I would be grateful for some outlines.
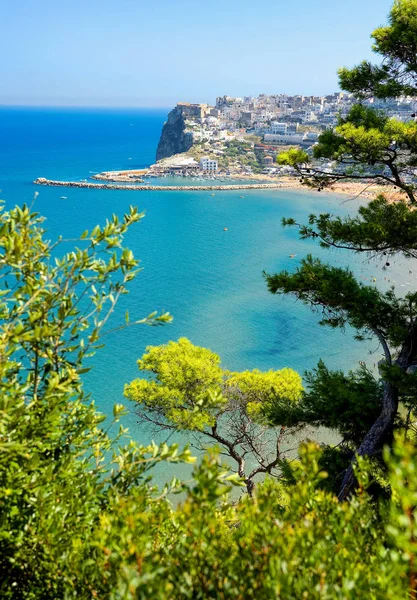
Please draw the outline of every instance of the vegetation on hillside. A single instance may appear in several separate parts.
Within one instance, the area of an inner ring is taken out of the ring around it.
[[[203,157],[206,156],[218,162],[219,169],[224,170],[231,168],[235,168],[250,167],[254,173],[261,173],[263,168],[263,153],[260,154],[255,151],[253,138],[260,139],[255,136],[246,136],[245,141],[240,141],[234,138],[225,141],[216,148],[208,141],[199,141],[194,143],[192,147],[186,154],[198,161]]]

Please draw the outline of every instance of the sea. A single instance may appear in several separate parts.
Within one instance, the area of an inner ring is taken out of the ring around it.
[[[100,171],[147,167],[154,162],[158,139],[169,109],[2,108],[0,112],[0,196],[8,206],[33,202],[35,192],[39,192],[34,204],[35,209],[46,217],[47,237],[54,241],[59,235],[74,238],[114,214],[123,215],[132,204],[147,214],[128,234],[124,242],[141,262],[142,271],[130,285],[130,294],[122,299],[112,319],[111,329],[123,324],[126,309],[132,320],[143,317],[154,311],[169,311],[174,317],[173,323],[162,327],[136,326],[106,335],[106,346],[91,359],[92,370],[85,376],[85,385],[100,410],[110,417],[114,403],[124,403],[123,386],[139,375],[137,361],[148,345],[157,345],[184,337],[219,354],[224,367],[231,370],[292,368],[302,373],[313,368],[322,357],[330,368],[347,370],[357,367],[360,360],[375,365],[381,356],[376,344],[355,341],[352,330],[333,330],[319,325],[320,315],[292,297],[275,296],[268,292],[262,273],[296,269],[303,257],[310,253],[336,266],[348,266],[365,282],[387,288],[395,278],[382,269],[382,263],[341,250],[324,250],[311,241],[300,241],[296,230],[281,227],[282,217],[293,217],[299,222],[306,222],[311,213],[328,212],[345,215],[358,209],[360,199],[347,201],[347,197],[302,190],[253,190],[216,192],[198,191],[137,192],[133,191],[40,187],[32,184],[36,177],[64,180],[82,180]],[[124,421],[136,441],[147,445],[155,434],[138,424],[134,412],[129,412]],[[409,284],[404,277],[401,284],[403,288]]]

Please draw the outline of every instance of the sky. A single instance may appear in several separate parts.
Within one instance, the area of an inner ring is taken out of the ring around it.
[[[216,96],[224,95],[237,96],[277,93],[323,95],[337,90],[337,67],[355,65],[362,60],[372,58],[370,32],[385,22],[392,0],[236,0],[67,0],[0,0],[0,41],[0,105],[15,105],[167,107],[179,101],[214,103]]]

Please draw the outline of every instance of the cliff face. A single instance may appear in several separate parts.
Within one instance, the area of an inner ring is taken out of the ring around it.
[[[169,113],[167,122],[164,125],[161,134],[157,149],[156,156],[157,161],[161,159],[169,157],[176,154],[188,151],[191,147],[193,143],[193,138],[192,133],[185,133],[185,125],[183,115],[180,107],[176,107]]]

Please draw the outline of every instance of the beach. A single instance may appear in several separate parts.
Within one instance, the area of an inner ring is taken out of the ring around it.
[[[406,195],[394,185],[378,184],[373,181],[340,181],[324,187],[322,191],[343,195],[372,199],[382,194],[390,201],[406,200]],[[221,189],[225,190],[233,187],[237,189],[233,181],[239,181],[241,185],[250,186],[254,189],[263,189],[257,186],[257,181],[264,187],[268,184],[272,187],[294,189],[307,189],[314,193],[321,193],[315,188],[311,188],[302,183],[298,176],[280,176],[264,174],[250,174],[233,173],[226,175],[215,175],[214,180],[227,181],[232,183],[221,184]],[[147,189],[156,191],[161,188],[167,191],[170,186],[150,186],[145,178],[153,171],[145,169],[136,169],[113,171],[105,171],[94,175],[90,178],[111,183],[143,183]],[[220,186],[208,183],[207,186],[198,186],[201,189],[213,189]],[[186,190],[195,189],[197,186],[183,185],[175,188]],[[239,189],[252,189],[249,187],[243,187]],[[209,183],[213,178],[206,178]]]
[[[287,189],[297,190],[304,189],[312,194],[320,194],[319,190],[307,186],[294,177],[283,177],[279,178],[265,175],[252,175],[250,178],[238,175],[230,176],[230,180],[237,180],[241,183],[225,183],[221,184],[211,183],[196,185],[153,185],[148,183],[141,178],[137,180],[131,178],[123,172],[119,176],[118,172],[107,172],[105,177],[101,174],[93,176],[92,179],[106,181],[106,183],[94,183],[86,180],[76,181],[53,180],[42,177],[36,178],[33,183],[37,185],[94,189],[137,191],[199,191],[203,190],[212,191]],[[391,185],[381,185],[373,183],[343,182],[337,182],[323,188],[321,193],[331,193],[370,200],[382,194],[391,202],[406,200],[406,194]],[[211,178],[205,181],[216,181]],[[220,182],[225,180],[219,177]],[[244,183],[245,179],[249,182]]]

